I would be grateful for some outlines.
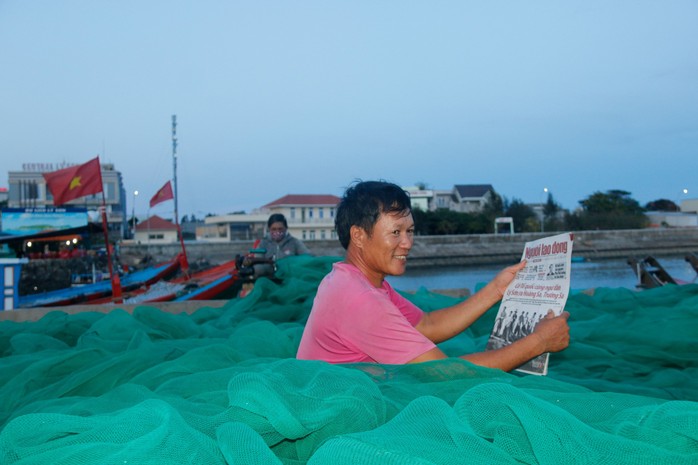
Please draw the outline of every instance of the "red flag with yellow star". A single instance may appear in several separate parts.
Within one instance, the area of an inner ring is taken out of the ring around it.
[[[149,206],[153,207],[159,203],[167,200],[174,199],[174,196],[171,183],[170,181],[167,181],[165,185],[151,198]]]
[[[98,193],[103,191],[99,156],[86,163],[43,174],[48,189],[51,193],[53,197],[55,206],[61,205],[77,198]]]

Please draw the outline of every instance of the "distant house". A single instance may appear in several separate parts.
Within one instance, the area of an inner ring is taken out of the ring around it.
[[[480,184],[476,185],[454,185],[452,192],[454,205],[450,206],[452,210],[467,213],[474,213],[482,211],[484,207],[491,199],[495,192],[493,186],[489,184]]]
[[[294,236],[303,240],[332,239],[337,237],[334,228],[334,223],[336,207],[340,200],[337,196],[326,194],[289,194],[265,205],[260,209],[270,214],[281,213],[286,217],[290,233]]]
[[[224,242],[236,240],[252,240],[260,238],[264,236],[266,229],[266,225],[269,215],[257,213],[253,214],[243,214],[214,215],[204,218],[204,224],[196,227],[196,240],[212,242]]]
[[[454,196],[452,190],[438,190],[434,189],[433,192],[433,196],[430,203],[430,210],[447,209],[452,209],[455,204]]]
[[[410,195],[411,207],[414,209],[419,209],[423,211],[434,211],[440,209],[448,209],[453,211],[464,212],[479,211],[481,207],[487,200],[480,197],[487,194],[488,190],[479,189],[480,185],[473,186],[467,185],[458,185],[449,190],[422,188],[418,186],[402,187]],[[493,191],[492,186],[488,185],[490,191]]]
[[[698,227],[698,216],[696,213],[674,212],[648,211],[650,212],[644,212],[649,221],[649,227],[655,228],[668,227]]]
[[[698,213],[698,199],[685,199],[680,202],[680,211],[686,213],[694,213],[694,214]]]
[[[136,243],[145,244],[164,244],[178,242],[177,225],[156,215],[155,215],[136,225],[134,239]]]
[[[236,214],[211,216],[204,219],[205,225],[197,227],[196,234],[197,240],[216,242],[224,241],[257,239],[263,237],[267,231],[267,220],[271,214],[280,213],[284,215],[288,223],[289,231],[293,236],[302,240],[310,240],[333,239],[337,237],[334,228],[334,222],[336,207],[340,200],[337,196],[326,194],[289,194],[264,205],[251,214]]]
[[[419,186],[402,187],[409,194],[410,198],[411,208],[426,211],[432,210],[431,206],[433,199],[434,195],[434,191],[430,189],[423,188]]]

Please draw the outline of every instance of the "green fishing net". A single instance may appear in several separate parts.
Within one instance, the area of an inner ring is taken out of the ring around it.
[[[337,257],[292,257],[279,262],[281,285],[262,278],[248,297],[229,301],[222,308],[204,307],[190,315],[166,313],[151,306],[139,307],[130,314],[120,308],[107,314],[89,312],[71,315],[55,310],[36,322],[0,322],[0,464],[430,464],[698,464],[698,285],[674,286],[639,292],[621,289],[596,289],[594,294],[575,292],[568,298],[572,343],[566,351],[551,356],[549,376],[540,377],[480,368],[456,358],[408,366],[362,364],[337,366],[315,361],[296,361],[294,356],[317,286]],[[450,356],[484,349],[497,309],[493,308],[470,330],[441,346]],[[427,311],[452,304],[456,299],[422,290],[408,297]]]

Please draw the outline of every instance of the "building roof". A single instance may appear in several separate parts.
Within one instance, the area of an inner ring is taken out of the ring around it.
[[[154,215],[146,220],[137,224],[135,229],[140,232],[147,231],[155,231],[159,230],[161,231],[165,230],[166,231],[177,230],[177,225],[156,215]]]
[[[489,191],[494,191],[494,190],[491,184],[479,184],[477,185],[455,185],[454,188],[458,193],[461,198],[478,198],[482,197]]]
[[[278,206],[336,206],[341,199],[337,196],[325,194],[289,194],[263,206],[262,208],[266,208]]]

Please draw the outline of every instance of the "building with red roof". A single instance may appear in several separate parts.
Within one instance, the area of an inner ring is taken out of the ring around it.
[[[334,223],[336,207],[340,200],[336,195],[322,194],[289,194],[262,206],[261,210],[269,212],[269,214],[280,213],[286,217],[291,234],[303,240],[328,239],[336,239],[336,233],[334,229]]]
[[[170,221],[155,215],[136,225],[134,240],[140,244],[159,244],[174,243],[178,241],[177,229],[177,225]]]
[[[336,207],[340,200],[338,196],[326,194],[288,194],[264,205],[252,214],[236,214],[205,217],[205,226],[197,228],[197,239],[213,241],[239,240],[261,238],[267,231],[267,220],[271,214],[279,213],[284,215],[287,221],[289,233],[295,237],[307,241],[337,238],[334,229],[334,222]]]

